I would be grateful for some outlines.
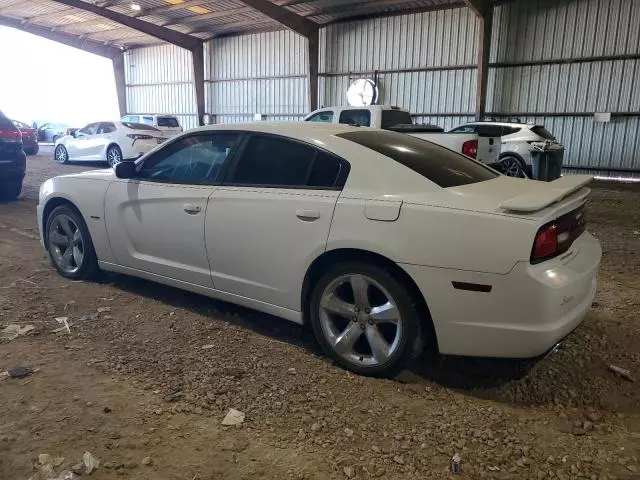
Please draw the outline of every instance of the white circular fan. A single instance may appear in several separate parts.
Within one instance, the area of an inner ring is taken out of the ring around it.
[[[378,96],[378,89],[376,85],[372,80],[366,79],[358,79],[353,81],[347,92],[347,100],[349,105],[354,106],[365,106],[375,104]]]

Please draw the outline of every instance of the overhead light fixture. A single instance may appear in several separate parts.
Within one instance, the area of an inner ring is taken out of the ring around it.
[[[139,11],[141,10],[141,6],[140,5],[136,3],[132,3],[130,6],[131,9],[135,11]]]

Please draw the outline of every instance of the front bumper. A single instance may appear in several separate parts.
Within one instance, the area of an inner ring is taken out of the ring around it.
[[[512,358],[533,358],[545,353],[575,329],[585,317],[595,296],[597,273],[601,258],[601,248],[599,242],[587,232],[573,243],[570,251],[555,259],[535,265],[520,261],[507,275],[481,273],[407,265],[401,265],[414,279],[426,299],[434,324],[440,353],[455,355]],[[452,285],[453,281],[492,286],[490,292],[482,292],[454,289]]]

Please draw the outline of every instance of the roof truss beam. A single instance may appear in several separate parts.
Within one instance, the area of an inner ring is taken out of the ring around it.
[[[491,0],[464,0],[465,5],[473,11],[477,16],[482,17],[486,16],[488,12],[493,6]]]
[[[55,2],[71,7],[90,12],[128,27],[167,42],[189,50],[196,48],[202,42],[198,39],[165,27],[160,26],[102,7],[80,0],[52,0]]]
[[[242,3],[258,11],[297,33],[306,37],[310,36],[319,29],[319,25],[312,21],[298,15],[283,7],[277,5],[267,0],[238,0]]]

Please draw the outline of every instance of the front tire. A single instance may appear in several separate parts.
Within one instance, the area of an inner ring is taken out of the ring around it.
[[[107,149],[106,156],[107,162],[112,168],[119,163],[123,161],[121,149],[116,145],[112,145]]]
[[[63,145],[59,145],[55,148],[54,155],[55,158],[58,163],[63,164],[68,163],[69,159],[68,153],[66,149]]]
[[[47,218],[45,231],[47,249],[51,262],[61,276],[74,280],[80,280],[92,278],[98,271],[97,259],[88,228],[81,215],[74,209],[66,205],[62,205],[55,208]]]
[[[326,354],[332,357],[337,364],[360,375],[392,377],[407,366],[415,357],[417,346],[423,345],[421,324],[416,303],[407,290],[406,286],[390,271],[379,266],[360,262],[346,262],[331,266],[317,283],[311,296],[310,319],[317,340]]]

